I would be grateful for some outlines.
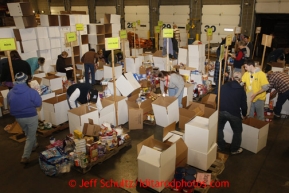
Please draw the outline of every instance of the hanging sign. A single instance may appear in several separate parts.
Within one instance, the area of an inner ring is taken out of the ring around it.
[[[155,33],[160,33],[160,26],[156,26],[154,27]]]
[[[232,36],[230,35],[229,34],[226,38],[226,46],[230,46],[232,43]]]
[[[163,25],[163,21],[158,21],[158,26],[162,26]]]
[[[120,30],[120,38],[123,39],[127,39],[127,31],[125,30]]]
[[[119,37],[114,37],[112,38],[105,38],[105,50],[111,50],[120,49],[120,44]]]
[[[241,27],[235,27],[235,34],[241,34]]]
[[[4,38],[2,39],[1,37],[0,42],[0,49],[1,51],[5,51],[16,50],[16,43],[14,38]]]
[[[212,28],[207,28],[207,36],[212,36],[213,35],[213,31]]]
[[[254,33],[259,34],[261,31],[261,27],[256,27],[256,32]]]
[[[77,24],[76,25],[76,31],[83,31],[84,29],[84,28],[83,24],[79,23]]]
[[[163,38],[173,38],[173,29],[163,29]]]
[[[68,43],[76,41],[76,33],[74,32],[68,32],[70,33],[66,33],[66,39]]]

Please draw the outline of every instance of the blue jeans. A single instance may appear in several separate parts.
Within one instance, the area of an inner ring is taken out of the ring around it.
[[[233,136],[231,144],[231,152],[235,152],[236,151],[240,148],[242,137],[242,119],[239,117],[234,116],[229,113],[226,111],[221,111],[219,112],[218,131],[218,137],[217,139],[218,145],[220,148],[221,149],[225,149],[226,141],[225,143],[224,136],[224,132],[223,134],[224,127],[227,121],[229,121],[230,124],[233,131]]]
[[[95,83],[95,65],[93,64],[86,63],[84,64],[85,70],[85,82],[88,83],[89,83],[89,70],[91,74],[91,84],[94,85]]]
[[[22,158],[30,158],[31,153],[33,148],[35,147],[37,142],[36,135],[37,130],[38,126],[38,115],[36,115],[36,116],[24,118],[16,118],[17,123],[18,122],[26,136],[26,142],[24,148],[24,152],[22,156]]]
[[[263,100],[258,100],[254,102],[251,102],[250,112],[249,113],[249,117],[254,117],[254,114],[256,110],[256,112],[258,121],[259,120],[264,121],[264,109],[265,101]]]
[[[178,91],[178,88],[169,88],[168,90],[169,96],[175,96]],[[182,101],[184,89],[183,88],[179,96],[178,97],[178,102],[179,108],[182,108]]]
[[[276,106],[274,108],[274,114],[276,115],[280,115],[281,113],[282,108],[283,104],[287,101],[285,100],[289,100],[289,90],[283,93],[278,93],[278,97],[277,99]]]

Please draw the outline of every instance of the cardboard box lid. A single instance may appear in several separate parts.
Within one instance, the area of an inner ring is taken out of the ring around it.
[[[53,104],[53,105],[57,103],[61,102],[65,100],[67,100],[66,94],[61,94],[63,95],[60,95],[47,99],[42,102],[45,103]]]
[[[268,134],[269,124],[268,122],[262,121],[255,118],[246,118],[248,119],[244,119],[242,122],[245,126],[249,126],[252,131],[251,131],[253,135],[251,136],[258,136],[258,138],[260,138]]]
[[[89,123],[84,123],[82,132],[84,135],[91,136],[99,136],[99,133],[101,129],[99,125],[94,124],[92,119],[89,119]]]
[[[179,112],[180,116],[181,116],[192,119],[196,116],[196,113],[195,112],[188,109],[183,108],[179,108]]]
[[[88,113],[92,112],[97,111],[97,109],[94,104],[90,104],[89,106],[86,104],[84,104],[76,108],[70,109],[68,112],[72,113],[78,116],[81,116]]]
[[[200,103],[192,102],[191,102],[189,106],[188,105],[187,109],[194,112],[196,116],[203,116],[205,111],[205,105]]]
[[[116,86],[123,96],[127,96],[133,92],[135,90],[141,87],[137,80],[136,80],[131,72],[127,72],[129,73],[125,73],[124,76],[120,76],[116,81]]]
[[[137,160],[141,160],[154,166],[159,168],[167,163],[170,159],[175,158],[176,154],[176,145],[174,144],[170,145],[166,144],[154,139],[153,135],[137,145],[138,153],[138,154]]]
[[[168,96],[169,97],[159,97],[153,102],[151,103],[154,105],[156,105],[161,106],[166,108],[172,103],[176,100],[178,99],[176,97],[172,97]]]
[[[102,108],[103,109],[99,110],[100,117],[101,117],[112,112],[114,112],[114,102],[106,99],[103,99],[101,100]]]

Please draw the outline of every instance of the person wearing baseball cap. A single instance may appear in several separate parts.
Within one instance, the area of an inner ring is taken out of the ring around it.
[[[21,163],[25,164],[29,163],[30,156],[32,151],[35,151],[38,146],[36,137],[36,133],[38,126],[38,117],[36,108],[42,106],[42,100],[38,92],[28,86],[26,82],[28,78],[26,74],[22,72],[18,72],[15,76],[14,86],[9,92],[7,96],[9,107],[10,105],[10,114],[15,117],[17,122],[18,122],[26,136],[26,142],[24,147],[24,151],[22,156]]]

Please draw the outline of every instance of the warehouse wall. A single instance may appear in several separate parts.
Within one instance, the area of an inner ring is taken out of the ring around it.
[[[70,3],[71,6],[87,6],[89,3],[89,8],[90,22],[96,22],[94,6],[117,6],[117,14],[120,14],[122,19],[122,27],[124,27],[124,6],[129,5],[135,6],[138,5],[150,5],[150,7],[155,7],[156,9],[154,12],[151,8],[150,19],[151,17],[151,34],[153,34],[153,26],[156,26],[159,18],[159,5],[176,5],[176,1],[177,0],[104,0],[67,0],[63,1],[57,0],[51,0],[50,6],[64,6],[64,2]],[[255,19],[254,12],[254,4],[255,0],[178,0],[177,5],[190,5],[191,11],[190,18],[201,18],[202,15],[201,10],[203,5],[222,5],[239,4],[241,7],[241,13],[240,26],[242,26],[242,32],[251,36],[253,36],[254,32],[253,28],[255,28],[254,23]],[[35,10],[43,10],[47,13],[49,13],[49,7],[48,0],[29,0],[34,5],[32,5]],[[201,33],[201,21],[196,22],[196,26],[191,32],[192,37],[197,33]]]

